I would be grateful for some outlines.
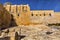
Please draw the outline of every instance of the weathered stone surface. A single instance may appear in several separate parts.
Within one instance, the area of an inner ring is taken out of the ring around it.
[[[28,27],[30,26],[21,27],[21,35],[25,35],[27,37],[25,37],[20,40],[60,40],[60,32],[59,34],[60,31],[56,29],[54,29],[44,25],[35,25],[34,27],[32,26]],[[50,34],[46,34],[46,32],[53,32]],[[45,28],[45,29],[44,30],[44,28]]]
[[[8,27],[11,21],[11,16],[7,10],[2,6],[4,5],[0,5],[0,28],[4,28]]]
[[[6,33],[2,32],[2,36],[0,37],[10,36],[11,36],[11,33],[14,32],[14,33],[17,32],[19,36],[20,34],[20,37],[23,37],[19,39],[24,40],[60,40],[60,30],[58,29],[52,28],[45,25],[27,25],[29,26],[19,25],[21,26],[9,28],[9,33],[6,35]],[[12,35],[14,35],[13,33]],[[5,30],[6,30],[6,29],[5,28]],[[48,33],[47,34],[47,32],[48,32]],[[4,35],[5,35],[5,36],[4,36]]]
[[[12,14],[15,21],[17,25],[23,25],[36,24],[47,24],[45,25],[55,23],[53,24],[57,23],[60,23],[60,17],[59,19],[60,15],[60,12],[54,12],[54,10],[30,10],[30,6],[28,5],[8,5],[4,6],[6,10]]]

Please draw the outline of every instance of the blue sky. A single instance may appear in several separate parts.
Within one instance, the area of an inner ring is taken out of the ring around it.
[[[33,10],[53,10],[57,12],[60,12],[60,0],[0,0],[0,3],[4,4],[6,2],[11,2],[13,4],[18,4],[16,5],[21,4],[29,4],[29,5],[32,11]]]

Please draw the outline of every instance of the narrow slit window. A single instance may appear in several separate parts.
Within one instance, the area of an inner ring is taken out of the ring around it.
[[[45,11],[43,15],[45,16]]]
[[[51,16],[51,13],[48,15]]]

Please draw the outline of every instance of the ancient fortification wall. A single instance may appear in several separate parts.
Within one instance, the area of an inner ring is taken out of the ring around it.
[[[30,9],[29,5],[5,5],[4,7],[6,8],[8,12],[9,12],[13,15],[15,20],[17,24],[17,25],[24,24],[46,24],[51,23],[49,24],[54,23],[60,23],[60,18],[59,20],[60,14],[60,12],[55,12],[52,10],[30,10]]]

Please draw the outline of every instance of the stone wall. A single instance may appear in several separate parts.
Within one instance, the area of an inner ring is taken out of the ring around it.
[[[28,25],[28,24],[48,24],[48,23],[56,23],[60,21],[59,16],[60,16],[59,13],[55,12],[53,10],[30,10],[30,8],[29,5],[6,5],[6,6],[4,6],[14,16],[14,18],[17,24],[17,25],[20,25],[21,24],[23,25],[23,24],[26,25],[26,24]],[[58,14],[59,16],[57,16]]]
[[[11,16],[9,12],[2,6],[4,5],[0,5],[0,28],[4,28],[8,27],[11,21]]]

